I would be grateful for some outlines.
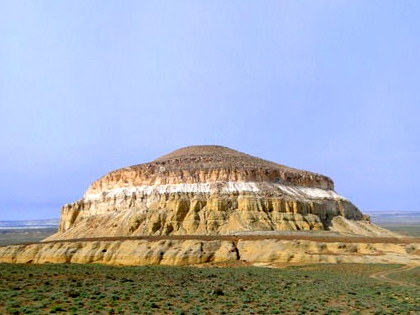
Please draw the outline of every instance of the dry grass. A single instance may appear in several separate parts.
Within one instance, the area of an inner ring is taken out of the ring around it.
[[[56,313],[79,314],[418,314],[420,310],[420,293],[418,289],[394,285],[370,278],[370,274],[380,271],[399,267],[391,265],[318,265],[280,269],[274,269],[250,267],[228,268],[158,267],[115,267],[95,265],[14,265],[0,264],[0,314],[35,314]],[[418,268],[411,272],[418,273]]]

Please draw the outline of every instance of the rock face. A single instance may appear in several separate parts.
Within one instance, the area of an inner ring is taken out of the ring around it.
[[[413,243],[367,243],[362,241],[353,243],[337,242],[318,242],[307,240],[277,240],[273,239],[259,240],[240,240],[236,241],[220,240],[211,240],[205,241],[190,239],[192,240],[162,240],[158,241],[136,240],[112,241],[90,241],[60,242],[26,245],[16,245],[0,247],[0,263],[98,263],[116,265],[190,265],[210,263],[227,263],[231,262],[273,266],[284,263],[382,263],[405,264],[420,266],[420,245],[418,241]]]
[[[258,158],[222,146],[193,146],[180,149],[146,164],[135,165],[110,172],[92,184],[81,200],[66,205],[62,208],[59,232],[48,240],[103,236],[211,234],[231,234],[249,231],[320,230],[333,230],[349,233],[355,232],[367,235],[381,234],[383,230],[377,228],[349,201],[335,192],[333,181],[325,176],[284,166]]]

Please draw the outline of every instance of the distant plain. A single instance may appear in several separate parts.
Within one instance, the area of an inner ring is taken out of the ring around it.
[[[36,242],[40,241],[53,234],[57,232],[57,228],[28,228],[16,229],[10,228],[12,229],[0,229],[0,245],[19,244],[25,243]]]
[[[378,211],[369,213],[371,217],[371,221],[376,224],[399,234],[415,237],[420,237],[420,211],[409,211],[411,212],[403,211],[392,211],[387,212],[383,211]]]

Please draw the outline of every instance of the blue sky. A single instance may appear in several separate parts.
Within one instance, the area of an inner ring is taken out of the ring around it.
[[[197,144],[219,144],[287,165],[328,175],[335,181],[336,191],[349,198],[364,212],[375,210],[420,210],[420,123],[420,1],[175,1],[0,1],[0,220],[58,218],[61,205],[78,200],[92,182],[112,169],[147,162],[179,147]]]

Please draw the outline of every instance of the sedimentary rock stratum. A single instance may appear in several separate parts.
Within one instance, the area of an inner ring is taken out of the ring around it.
[[[59,232],[52,239],[99,236],[222,234],[231,234],[256,231],[313,230],[326,230],[367,235],[376,235],[387,232],[374,225],[348,200],[334,191],[334,183],[330,178],[311,172],[296,169],[262,159],[221,146],[193,146],[177,150],[151,162],[127,167],[110,172],[92,184],[81,199],[62,208],[60,227]]]

